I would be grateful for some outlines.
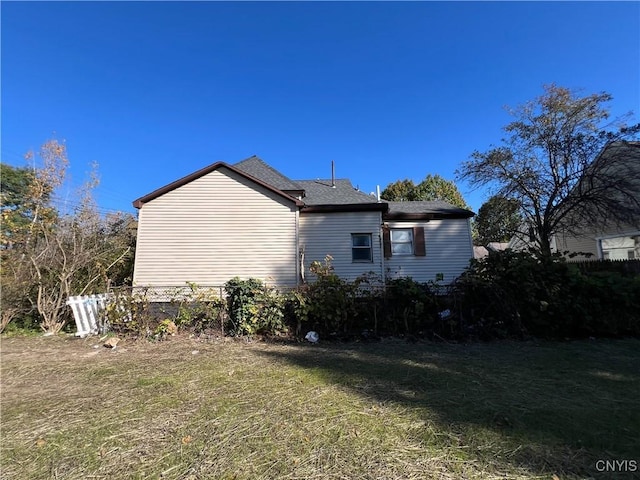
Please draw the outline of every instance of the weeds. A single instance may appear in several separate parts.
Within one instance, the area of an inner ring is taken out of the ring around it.
[[[161,343],[122,341],[114,351],[95,347],[96,338],[4,338],[2,344],[2,435],[0,463],[3,478],[21,479],[148,478],[255,478],[550,479],[554,474],[563,479],[603,478],[594,467],[596,459],[636,458],[640,417],[639,343],[635,340],[558,343],[510,342],[464,345],[384,341],[374,344],[301,346],[227,340],[208,342],[191,340],[179,335]],[[628,474],[608,473],[606,478],[630,478]]]

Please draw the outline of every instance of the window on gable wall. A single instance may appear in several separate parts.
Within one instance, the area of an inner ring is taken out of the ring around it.
[[[372,247],[372,238],[371,234],[351,234],[352,244],[352,262],[373,262]]]
[[[389,258],[393,256],[426,256],[425,243],[424,227],[400,228],[395,228],[383,227],[383,236],[384,254],[385,258]]]

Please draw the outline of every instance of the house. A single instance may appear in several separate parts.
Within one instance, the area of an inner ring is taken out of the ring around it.
[[[586,258],[597,259],[614,259],[618,260],[635,259],[640,259],[640,142],[634,141],[614,142],[607,145],[594,162],[607,175],[612,175],[614,186],[611,195],[622,200],[625,206],[630,210],[626,213],[628,220],[622,223],[611,220],[610,212],[604,211],[593,212],[594,222],[577,233],[569,234],[559,234],[554,238],[556,249],[561,252],[567,251],[581,254],[572,258],[577,260]]]
[[[478,246],[474,245],[474,258],[477,260],[487,257],[491,252],[496,252],[503,251],[510,247],[510,242],[490,242],[485,246]]]
[[[332,255],[335,274],[350,281],[370,271],[384,278],[410,276],[418,281],[440,280],[447,284],[458,277],[473,256],[470,222],[473,213],[442,202],[385,202],[358,190],[346,179],[291,180],[258,158],[254,156],[233,165],[217,162],[135,200],[133,204],[140,211],[133,282],[134,286],[155,287],[183,286],[188,281],[203,286],[221,286],[232,277],[257,278],[277,286],[295,286],[304,281],[312,281],[309,270],[310,263]]]
[[[640,259],[640,141],[610,143],[603,149],[594,162],[600,170],[602,177],[608,179],[614,186],[606,191],[612,191],[611,195],[620,195],[629,210],[627,215],[630,220],[624,223],[613,221],[607,211],[589,210],[588,214],[591,218],[589,225],[582,228],[575,228],[581,220],[570,220],[571,232],[558,233],[551,240],[552,251],[570,253],[568,261],[611,259],[623,260],[630,259]],[[526,249],[530,244],[526,235],[514,237],[510,243],[510,249]],[[626,184],[624,189],[616,182],[619,177]],[[597,180],[591,182],[598,188]]]

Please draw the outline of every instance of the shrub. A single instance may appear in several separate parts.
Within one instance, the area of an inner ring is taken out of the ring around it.
[[[319,275],[317,281],[309,286],[307,290],[309,310],[307,319],[314,325],[313,329],[325,334],[345,334],[351,329],[357,315],[355,284],[342,279],[333,273]]]
[[[598,272],[587,275],[576,271],[573,285],[572,297],[578,300],[573,303],[577,314],[580,318],[577,332],[579,336],[635,336],[640,335],[640,275],[633,277],[617,272]]]
[[[241,280],[238,276],[225,283],[225,288],[227,295],[227,306],[230,324],[230,333],[236,335],[250,335],[257,334],[278,335],[288,331],[285,321],[285,297],[275,289],[265,285],[258,279]]]
[[[180,289],[174,293],[171,303],[175,310],[175,316],[174,321],[177,327],[182,330],[186,329],[191,330],[198,335],[208,330],[222,328],[222,319],[225,308],[225,303],[216,290],[212,288],[201,288],[192,282],[188,282],[187,285],[188,290]]]
[[[304,326],[310,330],[316,330],[324,336],[345,336],[367,329],[375,330],[377,317],[376,291],[380,280],[375,274],[364,274],[352,282],[342,279],[334,273],[331,256],[327,255],[323,262],[315,261],[311,263],[310,270],[316,277],[316,281],[304,286],[295,293],[292,299],[293,309],[297,315],[298,325],[297,332]]]
[[[165,319],[160,322],[154,331],[154,335],[156,339],[161,340],[165,338],[170,335],[173,336],[178,332],[178,328],[174,322],[169,319]]]
[[[594,336],[638,335],[639,331],[639,316],[640,279],[613,272],[588,275],[582,273],[577,265],[568,263],[559,255],[543,257],[527,252],[506,251],[496,252],[481,260],[472,260],[470,266],[455,284],[453,289],[457,316],[462,319],[459,336],[474,336],[485,339],[511,337],[574,338]]]
[[[108,303],[105,314],[110,330],[121,336],[127,336],[139,338],[147,338],[152,335],[158,323],[151,313],[151,304],[147,296],[147,290],[116,289],[112,293],[112,297]]]
[[[401,278],[389,280],[385,286],[378,274],[371,272],[360,276],[353,281],[344,280],[334,273],[331,256],[326,256],[323,262],[315,261],[311,263],[310,270],[316,277],[316,281],[303,286],[289,295],[287,312],[293,323],[297,323],[296,334],[300,334],[310,330],[318,331],[323,338],[351,337],[362,335],[367,338],[379,335],[396,335],[400,334],[426,336],[446,330],[444,323],[439,320],[438,312],[443,303],[438,294],[439,286],[433,282],[425,283],[416,282],[410,278]]]
[[[438,299],[430,284],[418,282],[409,277],[389,280],[386,285],[385,304],[385,323],[389,333],[396,334],[400,333],[424,335],[435,330],[438,317]]]

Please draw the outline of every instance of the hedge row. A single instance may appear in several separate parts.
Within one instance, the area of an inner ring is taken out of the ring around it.
[[[562,338],[640,336],[640,276],[616,272],[600,271],[585,273],[576,265],[567,263],[560,257],[542,258],[531,254],[508,251],[493,253],[483,260],[473,260],[462,276],[445,290],[436,283],[420,283],[408,278],[390,280],[384,286],[376,276],[363,276],[352,282],[344,280],[334,274],[329,260],[312,265],[317,281],[287,292],[282,292],[256,279],[232,279],[225,284],[223,299],[219,291],[202,290],[191,284],[188,295],[182,295],[160,305],[139,298],[119,299],[108,308],[110,327],[120,334],[160,338],[180,330],[189,330],[196,334],[215,332],[226,335],[256,335],[302,337],[310,330],[318,332],[323,339],[373,339],[383,336],[408,336],[418,338],[458,340],[512,338]]]

